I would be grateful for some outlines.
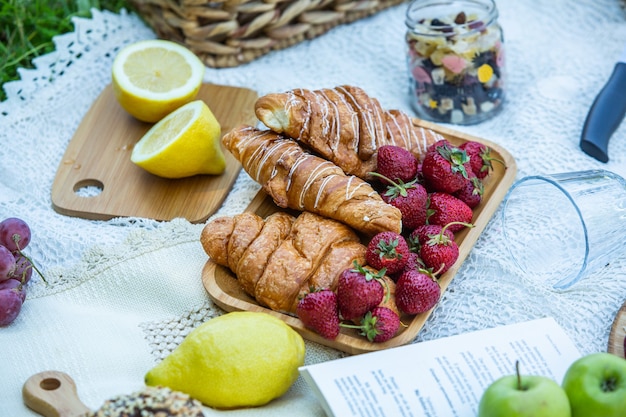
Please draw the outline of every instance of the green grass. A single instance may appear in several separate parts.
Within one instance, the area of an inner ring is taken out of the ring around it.
[[[132,9],[126,0],[3,0],[0,5],[0,101],[6,100],[5,91],[1,88],[6,82],[19,79],[18,68],[33,68],[32,60],[37,57],[53,51],[55,46],[51,39],[57,35],[73,31],[72,16],[91,17],[90,8],[118,12],[123,8]]]

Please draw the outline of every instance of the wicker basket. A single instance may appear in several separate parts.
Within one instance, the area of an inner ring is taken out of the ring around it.
[[[311,39],[323,34],[335,26],[351,22],[374,14],[387,8],[404,2],[404,0],[243,0],[129,0],[141,16],[155,31],[158,37],[178,42],[186,46],[200,57],[207,66],[216,68],[237,66],[251,61],[271,51],[283,49],[307,39]]]

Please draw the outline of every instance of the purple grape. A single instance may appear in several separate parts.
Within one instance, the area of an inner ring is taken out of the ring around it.
[[[0,245],[4,246],[12,252],[19,250],[23,250],[29,243],[31,239],[31,231],[26,222],[18,218],[7,218],[0,223]],[[15,242],[17,237],[17,243]]]
[[[12,273],[10,273],[9,277],[19,281],[24,284],[28,283],[32,277],[33,266],[29,258],[23,255],[18,254],[14,254],[15,260],[15,267]]]
[[[10,278],[11,273],[12,274],[16,267],[15,257],[13,255],[6,247],[0,245],[0,281],[4,281]]]
[[[0,282],[0,290],[7,289],[13,289],[17,290],[20,297],[22,301],[22,303],[25,302],[26,294],[26,287],[23,286],[21,282],[15,279],[8,279],[8,280]]]
[[[18,316],[22,306],[22,301],[18,290],[14,289],[2,289],[0,292],[0,327],[6,326],[12,323]]]

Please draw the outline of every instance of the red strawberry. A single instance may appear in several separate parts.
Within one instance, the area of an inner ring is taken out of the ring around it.
[[[449,141],[445,139],[440,139],[442,140],[437,141],[429,146],[426,151],[426,153],[437,152],[437,149],[442,146],[453,146]]]
[[[377,155],[377,165],[376,172],[381,175],[395,181],[398,180],[408,182],[416,178],[418,167],[418,160],[411,152],[404,148],[392,145],[384,145],[379,148]]]
[[[421,269],[425,268],[425,265],[419,256],[417,252],[411,252],[408,257],[406,264],[402,271],[391,277],[396,281],[402,273],[408,270],[413,269]]]
[[[419,253],[419,251],[422,245],[423,245],[434,236],[440,234],[444,226],[432,224],[427,224],[429,225],[424,225],[417,228],[409,235],[409,242],[412,246],[411,249]],[[445,228],[444,234],[451,240],[454,240],[455,236],[450,230],[449,228]]]
[[[383,278],[386,271],[382,270],[377,272],[359,265],[358,262],[354,261],[354,268],[344,270],[340,275],[338,279],[336,292],[337,296],[337,303],[340,316],[346,320],[352,320],[359,319],[364,316],[366,312],[378,305],[383,299],[385,292]]]
[[[322,290],[308,293],[300,300],[297,306],[296,313],[298,317],[306,327],[316,332],[326,339],[334,340],[339,333],[340,329],[339,323],[340,323],[337,306],[337,298],[335,293],[327,288]]]
[[[426,222],[428,193],[423,185],[418,183],[416,179],[405,184],[402,180],[394,181],[377,173],[373,173],[388,183],[386,192],[381,194],[381,198],[387,203],[399,209],[402,215],[402,219],[403,227],[408,230],[412,230]]]
[[[458,258],[459,254],[459,249],[454,239],[451,239],[446,235],[447,227],[442,228],[439,234],[429,235],[429,239],[422,244],[419,251],[420,258],[422,259],[427,268],[431,269],[436,274],[442,274],[450,268]]]
[[[410,251],[407,243],[404,237],[397,233],[390,231],[377,233],[369,242],[366,252],[366,260],[368,265],[378,270],[385,269],[387,274],[393,274],[403,269]]]
[[[446,142],[439,141],[429,148],[422,163],[421,173],[426,182],[427,187],[432,191],[438,191],[452,193],[458,190],[464,185],[465,181],[468,177],[468,171],[471,171],[470,160],[465,151]]]
[[[355,328],[360,329],[362,335],[367,337],[370,342],[383,342],[388,340],[395,336],[400,326],[400,318],[394,311],[386,307],[376,307],[369,311],[368,311],[361,322],[358,326],[342,324],[341,327]]]
[[[404,313],[413,315],[425,312],[434,307],[439,300],[441,294],[441,290],[439,284],[435,278],[429,271],[423,270],[409,270],[402,274],[398,280],[395,294],[397,307]]]
[[[376,307],[386,307],[390,309],[400,316],[400,314],[395,303],[395,282],[393,278],[388,275],[384,276],[385,291],[385,295],[381,303]]]
[[[452,195],[458,198],[467,204],[470,208],[474,208],[480,204],[484,191],[484,187],[482,181],[472,172],[469,177],[465,185],[461,189],[456,191]]]
[[[456,223],[471,223],[473,216],[473,211],[466,203],[450,194],[439,192],[430,193],[428,207],[428,224],[434,224],[444,226],[454,222],[455,224],[449,226],[449,230],[454,233],[460,230],[465,226]]]
[[[484,144],[474,141],[469,141],[460,145],[459,148],[465,150],[470,160],[470,165],[472,170],[478,178],[483,179],[494,169],[491,161],[496,161],[502,163],[504,166],[504,162],[491,156],[491,148]]]

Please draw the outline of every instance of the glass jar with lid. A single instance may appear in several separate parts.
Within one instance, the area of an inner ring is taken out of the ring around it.
[[[412,105],[418,117],[435,122],[465,125],[478,123],[490,118],[500,112],[505,96],[505,71],[503,33],[498,21],[498,11],[493,0],[414,0],[409,4],[406,15],[407,32],[406,37],[410,90]]]

